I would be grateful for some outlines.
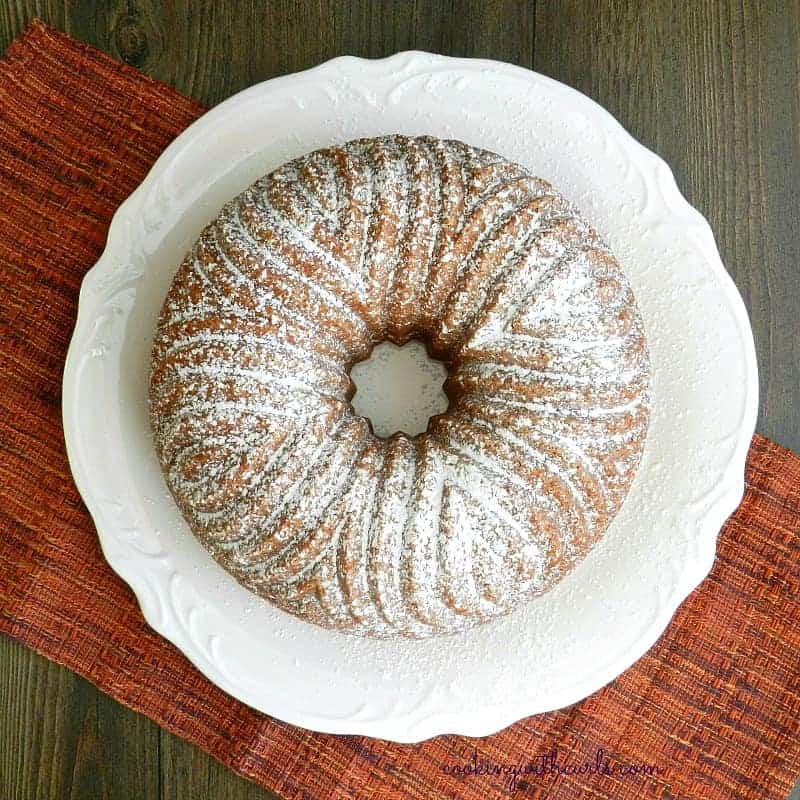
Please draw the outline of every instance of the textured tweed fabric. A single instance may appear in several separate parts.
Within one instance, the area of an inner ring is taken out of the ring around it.
[[[199,746],[236,771],[288,798],[491,798],[513,796],[537,798],[686,798],[712,800],[785,798],[800,770],[800,458],[756,435],[749,455],[745,501],[722,530],[714,571],[681,607],[667,631],[646,656],[609,686],[569,709],[524,720],[484,740],[446,735],[412,747],[368,739],[315,734],[271,719],[236,702],[205,680],[179,652],[145,625],[132,594],[104,562],[93,525],[72,481],[64,451],[60,405],[62,366],[75,318],[80,280],[101,253],[111,215],[171,139],[204,111],[195,102],[36,22],[0,61],[0,631],[88,678],[110,695]]]

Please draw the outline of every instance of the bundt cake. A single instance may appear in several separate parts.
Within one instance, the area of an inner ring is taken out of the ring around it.
[[[569,201],[518,164],[456,140],[390,135],[328,147],[285,163],[228,203],[202,233],[178,269],[160,313],[152,353],[149,398],[155,446],[167,485],[191,529],[218,562],[245,586],[282,609],[313,623],[362,635],[423,637],[461,630],[502,614],[554,586],[595,544],[621,506],[640,462],[649,419],[649,359],[643,326],[628,279],[605,244]],[[383,339],[399,344],[417,337],[447,368],[448,412],[432,418],[427,432],[412,438],[400,433],[382,440],[352,408],[349,369]]]

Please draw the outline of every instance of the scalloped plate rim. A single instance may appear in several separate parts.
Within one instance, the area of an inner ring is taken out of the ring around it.
[[[66,358],[62,386],[62,416],[68,461],[77,487],[96,526],[102,551],[111,568],[132,588],[146,622],[180,650],[208,679],[242,702],[285,722],[325,733],[367,735],[404,743],[416,742],[445,733],[486,737],[525,717],[561,708],[601,689],[641,658],[657,641],[684,600],[704,580],[713,565],[719,530],[743,498],[745,460],[755,427],[758,400],[757,363],[749,320],[742,298],[720,258],[713,232],[704,216],[683,197],[668,164],[631,135],[605,108],[578,90],[535,71],[496,60],[451,57],[410,49],[376,60],[343,55],[305,70],[267,80],[238,92],[202,115],[168,145],[136,188],[117,209],[110,224],[105,249],[94,266],[84,276],[79,295],[77,319]],[[651,172],[663,169],[667,178],[665,214],[671,218],[680,217],[709,240],[715,257],[707,261],[722,289],[742,336],[748,381],[742,428],[732,455],[722,472],[721,485],[725,486],[705,513],[697,538],[705,543],[705,560],[687,561],[682,581],[676,586],[658,615],[635,643],[593,678],[589,691],[568,687],[576,697],[560,698],[533,708],[514,705],[483,707],[456,714],[439,709],[415,719],[411,711],[404,716],[376,720],[332,719],[287,706],[263,708],[227,681],[223,674],[212,674],[178,627],[169,626],[170,619],[158,620],[137,588],[139,569],[115,553],[112,526],[93,501],[91,482],[82,462],[80,436],[75,420],[77,356],[74,346],[92,314],[88,296],[94,282],[118,255],[131,249],[133,241],[124,228],[151,186],[156,184],[164,168],[218,116],[242,102],[258,96],[263,90],[331,70],[341,64],[354,63],[369,71],[421,57],[455,69],[489,69],[527,80],[541,81],[554,90],[575,96],[584,106],[624,136]]]

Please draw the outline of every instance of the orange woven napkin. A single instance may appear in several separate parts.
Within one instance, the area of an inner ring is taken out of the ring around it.
[[[646,656],[609,686],[569,709],[524,720],[483,740],[447,735],[411,747],[371,739],[315,734],[277,721],[237,703],[203,678],[175,648],[146,627],[131,592],[104,562],[93,526],[70,476],[61,430],[60,383],[66,350],[75,319],[80,281],[101,253],[111,215],[172,138],[203,112],[202,107],[106,56],[36,22],[0,62],[0,560],[0,630],[89,679],[113,697],[201,747],[233,769],[288,798],[496,798],[510,795],[538,798],[684,798],[716,800],[786,798],[800,768],[800,458],[756,435],[748,458],[746,499],[721,533],[714,572],[682,606],[664,636]]]

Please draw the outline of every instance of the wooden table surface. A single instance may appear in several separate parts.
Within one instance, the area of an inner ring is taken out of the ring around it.
[[[800,3],[790,0],[728,0],[667,3],[606,0],[464,2],[460,0],[268,2],[165,2],[66,0],[0,0],[0,52],[37,16],[210,106],[257,81],[303,69],[340,54],[379,57],[404,49],[423,49],[451,55],[489,57],[531,68],[575,87],[604,105],[632,134],[670,163],[682,192],[711,222],[723,259],[747,303],[754,330],[759,363],[761,400],[758,431],[800,452],[800,415],[795,407],[800,381]],[[190,745],[114,702],[81,678],[0,637],[0,797],[18,800],[241,800],[274,796],[239,778]]]

